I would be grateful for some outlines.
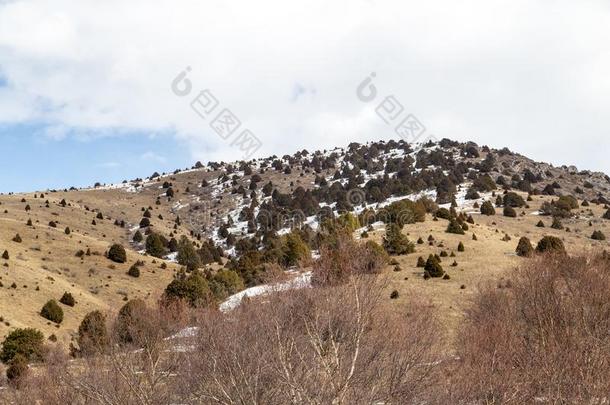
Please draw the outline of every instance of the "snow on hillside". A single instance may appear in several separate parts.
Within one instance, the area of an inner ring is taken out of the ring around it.
[[[224,312],[230,311],[238,307],[245,296],[249,298],[266,295],[270,293],[294,289],[297,289],[309,287],[311,283],[311,272],[306,272],[298,275],[292,279],[286,282],[256,286],[244,290],[231,296],[220,305],[220,310]]]

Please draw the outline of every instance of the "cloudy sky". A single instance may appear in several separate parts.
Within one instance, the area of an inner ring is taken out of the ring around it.
[[[0,191],[17,191],[118,181],[191,165],[196,161],[241,159],[245,152],[235,142],[245,129],[261,143],[254,156],[290,153],[304,148],[313,150],[360,141],[397,138],[393,121],[387,124],[375,111],[390,95],[403,106],[401,117],[412,113],[431,135],[509,148],[539,160],[609,172],[610,122],[610,3],[606,1],[411,1],[311,0],[307,1],[137,0],[72,1],[0,0]],[[372,73],[376,98],[368,102],[357,96],[357,88]],[[213,129],[215,117],[228,110],[241,125]],[[191,105],[195,100],[207,115],[196,113]],[[175,79],[183,72],[184,80]]]

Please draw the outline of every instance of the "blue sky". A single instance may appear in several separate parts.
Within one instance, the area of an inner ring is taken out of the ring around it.
[[[96,182],[115,183],[127,179],[149,176],[154,172],[172,171],[178,168],[190,167],[194,164],[187,147],[170,134],[152,136],[134,133],[128,135],[84,138],[69,136],[62,139],[51,139],[40,132],[41,128],[31,125],[12,125],[0,127],[0,138],[2,153],[2,171],[0,177],[0,192],[16,192],[51,189],[56,188],[91,186]]]

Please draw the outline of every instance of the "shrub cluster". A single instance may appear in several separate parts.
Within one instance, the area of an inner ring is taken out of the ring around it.
[[[72,307],[74,307],[76,302],[72,294],[68,292],[64,292],[59,302],[65,305]]]
[[[110,248],[107,255],[108,259],[109,259],[117,263],[125,263],[127,260],[127,256],[125,248],[120,244],[113,244]]]
[[[62,309],[55,300],[49,300],[42,308],[40,314],[42,317],[58,324],[63,321],[64,314]]]

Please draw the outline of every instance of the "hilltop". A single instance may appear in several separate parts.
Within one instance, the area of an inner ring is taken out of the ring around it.
[[[525,260],[514,253],[521,236],[535,243],[547,234],[561,238],[570,253],[606,249],[607,241],[591,239],[593,231],[610,235],[610,221],[603,218],[608,206],[610,179],[606,174],[537,162],[508,150],[446,140],[434,143],[412,145],[402,141],[374,142],[321,151],[300,151],[290,155],[248,161],[197,163],[191,168],[111,185],[99,184],[87,189],[48,190],[0,196],[0,254],[6,250],[8,259],[0,259],[0,334],[5,335],[15,328],[34,327],[66,347],[73,342],[84,314],[96,309],[112,314],[128,300],[139,298],[155,303],[183,266],[177,262],[178,243],[182,238],[191,241],[209,278],[223,268],[240,276],[234,290],[215,294],[217,303],[236,291],[280,278],[293,277],[280,270],[308,272],[312,264],[301,261],[303,253],[293,257],[293,235],[316,257],[329,221],[351,221],[353,236],[383,244],[388,218],[402,200],[419,201],[425,210],[421,219],[404,218],[402,234],[415,244],[415,254],[393,254],[385,269],[390,278],[388,292],[397,290],[399,306],[405,297],[422,296],[439,309],[446,328],[448,352],[452,345],[452,335],[478,287],[489,282],[501,286],[508,282],[507,272]],[[444,280],[426,280],[416,259],[447,253],[442,266],[450,277]],[[41,307],[50,299],[58,301],[68,291],[76,300],[74,307],[61,304],[64,320],[58,325],[40,316]],[[466,223],[464,235],[449,233],[442,209],[460,214],[460,226]],[[152,233],[163,236],[163,250],[155,257],[146,251],[146,237]],[[521,196],[523,203],[514,204],[515,216],[503,216],[503,197],[507,192]],[[127,261],[119,264],[106,256],[113,243],[126,248]],[[554,204],[563,196],[573,196],[578,205],[559,212]],[[496,215],[481,215],[480,207],[486,200],[494,204]],[[127,274],[133,263],[138,263],[139,277]],[[561,217],[561,227],[551,228],[553,217]],[[458,252],[460,241],[466,248]]]

